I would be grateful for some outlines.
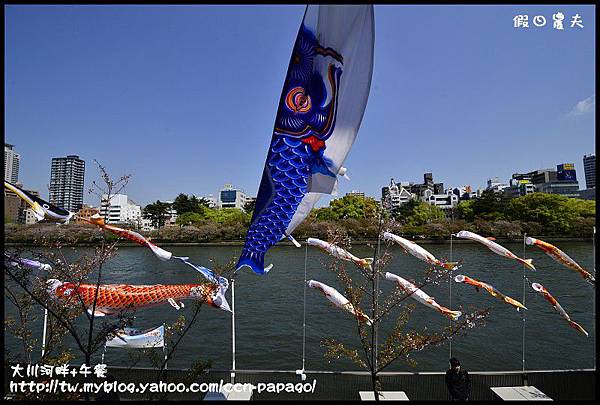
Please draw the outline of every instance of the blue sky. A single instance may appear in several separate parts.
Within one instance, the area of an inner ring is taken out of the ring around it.
[[[91,159],[98,159],[112,175],[133,174],[125,193],[140,204],[173,198],[180,192],[199,195],[215,194],[227,182],[256,196],[291,50],[305,8],[300,5],[276,6],[43,6],[5,6],[5,138],[22,155],[20,181],[47,197],[51,157],[77,154],[86,161],[86,189],[99,177]],[[391,180],[420,182],[426,170],[445,185],[483,187],[490,176],[508,180],[514,172],[554,166],[565,161],[575,163],[582,189],[584,184],[582,156],[595,150],[595,15],[593,6],[462,6],[446,5],[414,6],[375,5],[375,62],[370,98],[356,142],[346,162],[352,181],[340,180],[340,195],[355,189],[380,199],[381,188]],[[514,15],[529,14],[530,29],[513,28]],[[552,15],[560,10],[565,16],[563,32],[552,29]],[[532,18],[542,14],[548,21],[545,27],[533,27]],[[574,14],[580,14],[584,28],[569,27]],[[97,198],[86,193],[85,201],[94,204]]]

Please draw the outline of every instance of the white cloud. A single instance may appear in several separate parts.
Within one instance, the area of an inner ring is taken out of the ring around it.
[[[592,112],[595,110],[595,93],[593,95],[583,100],[578,102],[568,114],[570,116],[577,116]]]

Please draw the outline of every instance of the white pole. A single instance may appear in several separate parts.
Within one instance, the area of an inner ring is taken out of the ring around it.
[[[42,345],[41,356],[43,357],[45,354],[46,345],[47,325],[48,315],[48,311],[45,307],[44,312],[44,321],[43,330]]]
[[[522,368],[523,374],[525,371],[525,321],[526,323],[525,312],[527,311],[521,311],[522,315]],[[523,292],[522,303],[525,307],[526,289],[527,282],[526,271],[526,267],[527,266],[523,265]],[[524,233],[523,238],[523,259],[525,259],[526,251],[525,253],[526,247],[526,238],[528,234]]]
[[[167,343],[164,339],[164,334],[163,337],[163,349],[165,365],[165,370],[168,369],[167,356]],[[164,329],[165,325],[163,322],[163,327]]]
[[[101,364],[104,364],[105,354],[107,348],[106,341],[104,347],[101,358]]]
[[[234,384],[235,380],[235,372],[236,366],[235,359],[236,361],[235,340],[235,278],[232,277],[231,283],[232,299],[232,356],[232,364],[231,379],[231,383]]]

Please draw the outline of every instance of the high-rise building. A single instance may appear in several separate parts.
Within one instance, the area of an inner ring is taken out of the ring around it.
[[[76,155],[70,155],[66,157],[53,158],[51,167],[50,190],[50,194],[49,201],[59,207],[76,213],[83,205],[84,173],[85,175],[85,162]]]
[[[9,144],[5,143],[5,181],[8,181],[14,184],[18,183],[19,169],[21,156],[13,150],[14,145]]]
[[[586,189],[595,188],[595,154],[591,154],[587,155],[584,155],[583,160],[584,169],[586,185]]]

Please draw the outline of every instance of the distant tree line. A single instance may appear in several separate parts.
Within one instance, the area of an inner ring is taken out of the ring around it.
[[[391,211],[383,211],[382,215],[391,220],[392,231],[413,238],[447,239],[451,233],[468,230],[489,236],[519,239],[524,233],[540,236],[587,237],[592,234],[595,223],[595,201],[572,198],[554,194],[534,193],[509,200],[500,193],[485,191],[480,198],[460,202],[449,220],[442,210],[419,200],[411,200]],[[243,241],[252,218],[255,202],[248,203],[243,210],[233,208],[217,209],[209,208],[208,200],[180,193],[172,204],[157,202],[145,206],[143,216],[150,219],[159,229],[145,233],[157,242],[196,242]],[[372,197],[346,196],[332,201],[329,206],[313,209],[309,216],[294,232],[295,239],[301,240],[310,237],[327,238],[328,229],[335,229],[356,240],[376,239],[378,230],[378,224],[381,208]],[[65,227],[50,227],[40,224],[29,226],[5,224],[5,239],[10,242],[27,242],[44,237],[72,241],[91,242],[100,239],[99,231],[84,225],[69,225]],[[178,211],[177,226],[162,227],[171,209]],[[12,227],[10,233],[6,231],[7,226]]]

